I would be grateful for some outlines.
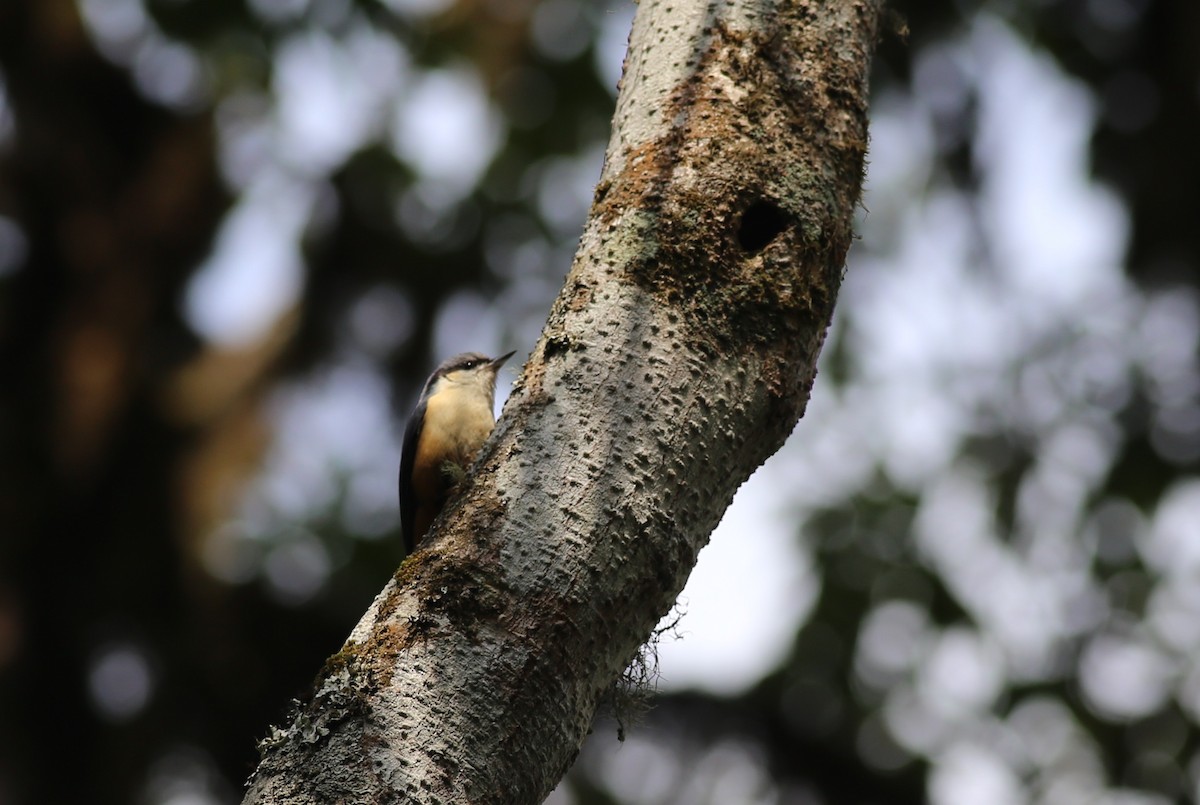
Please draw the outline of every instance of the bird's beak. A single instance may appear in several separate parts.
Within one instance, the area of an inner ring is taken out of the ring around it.
[[[498,371],[504,364],[507,360],[515,354],[515,350],[498,357],[492,360],[489,365],[492,367],[494,371]]]

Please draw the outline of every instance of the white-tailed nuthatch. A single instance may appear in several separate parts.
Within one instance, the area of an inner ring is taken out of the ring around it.
[[[496,378],[500,368],[514,351],[493,359],[479,353],[464,353],[445,360],[429,377],[406,427],[403,443],[399,479],[402,538],[407,556],[414,551],[443,507],[452,489],[468,468],[495,425],[493,409]]]

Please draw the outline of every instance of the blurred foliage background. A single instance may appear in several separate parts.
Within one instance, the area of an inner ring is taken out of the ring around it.
[[[571,259],[603,152],[633,4],[587,0],[10,0],[0,5],[0,803],[233,803],[256,760],[255,744],[348,633],[398,562],[394,474],[403,419],[431,365],[456,350],[530,349]],[[700,561],[709,582],[691,606],[726,613],[724,622],[696,620],[679,643],[766,632],[768,647],[726,650],[741,675],[665,655],[657,702],[622,745],[602,722],[552,803],[1170,803],[1200,792],[1200,203],[1200,6],[1192,0],[898,1],[911,34],[883,42],[874,73],[871,162],[859,233],[813,401],[792,442],[745,487],[756,503],[728,516]],[[746,609],[758,588],[776,590],[772,604]]]

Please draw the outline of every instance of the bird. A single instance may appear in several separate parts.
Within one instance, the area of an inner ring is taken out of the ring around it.
[[[463,476],[494,427],[494,395],[497,372],[516,351],[494,358],[475,352],[459,354],[443,361],[428,378],[405,429],[399,475],[399,488],[402,540],[406,555],[412,554],[443,507],[453,488]]]

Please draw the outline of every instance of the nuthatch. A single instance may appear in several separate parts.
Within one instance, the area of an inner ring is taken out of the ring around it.
[[[496,377],[500,368],[514,351],[493,359],[478,353],[464,353],[445,360],[429,377],[405,430],[400,467],[399,486],[402,538],[407,556],[411,554],[443,507],[453,487],[469,467],[495,425],[493,410]]]

